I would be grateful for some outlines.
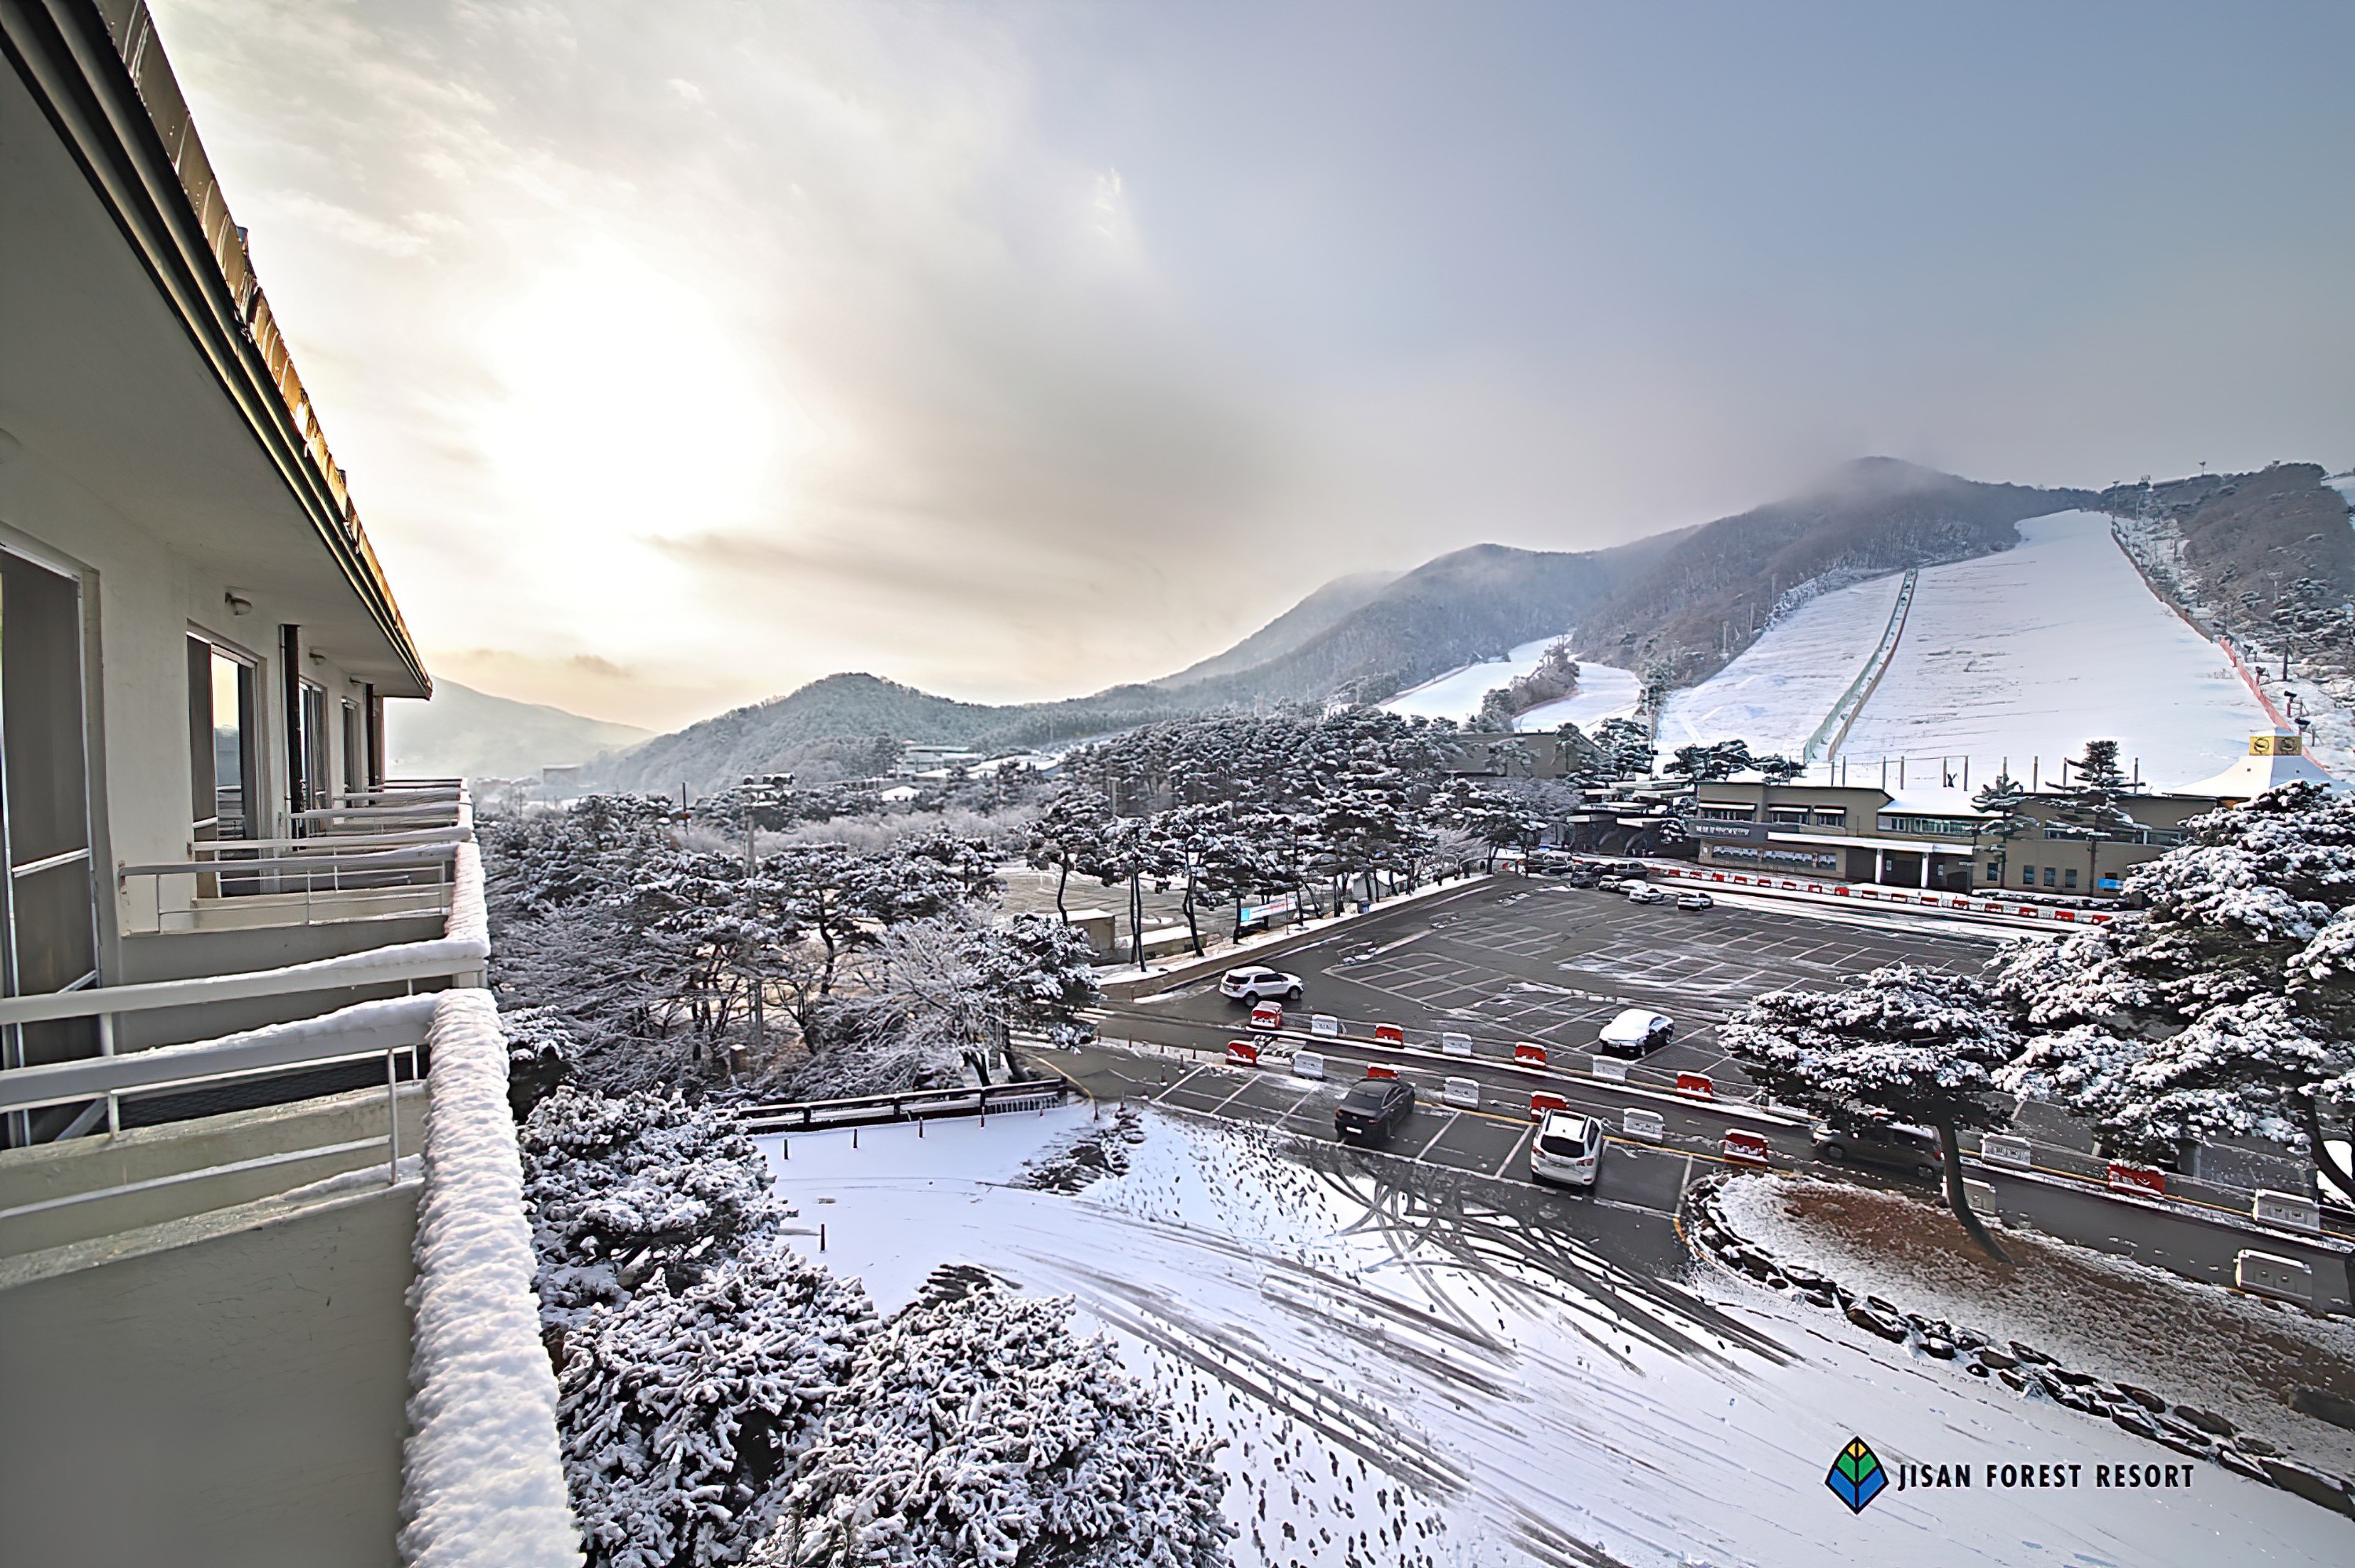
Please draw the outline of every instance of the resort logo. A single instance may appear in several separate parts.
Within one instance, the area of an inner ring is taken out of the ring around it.
[[[1887,1487],[1888,1478],[1874,1452],[1861,1438],[1853,1436],[1837,1457],[1826,1477],[1827,1485],[1852,1512],[1859,1514]]]

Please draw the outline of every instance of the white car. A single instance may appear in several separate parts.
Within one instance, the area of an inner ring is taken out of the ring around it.
[[[1226,972],[1220,984],[1220,993],[1228,1000],[1253,1001],[1298,1001],[1304,992],[1300,977],[1263,967],[1242,967]]]
[[[1626,885],[1624,890],[1625,896],[1631,904],[1646,905],[1663,904],[1668,902],[1670,895],[1662,889],[1646,883],[1636,882]]]
[[[1621,1011],[1599,1032],[1597,1042],[1600,1048],[1610,1054],[1638,1058],[1671,1042],[1674,1030],[1673,1021],[1664,1014],[1638,1008]]]
[[[1531,1143],[1530,1170],[1532,1181],[1593,1187],[1597,1179],[1604,1133],[1597,1119],[1571,1111],[1549,1111]]]
[[[1713,906],[1713,900],[1707,893],[1695,890],[1683,892],[1678,895],[1675,901],[1677,907],[1681,910],[1704,910]]]

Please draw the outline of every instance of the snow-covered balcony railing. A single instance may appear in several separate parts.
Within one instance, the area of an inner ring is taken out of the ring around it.
[[[439,938],[390,944],[305,963],[140,984],[90,987],[65,992],[0,999],[0,1026],[70,1019],[95,1019],[101,1057],[114,1057],[117,1021],[127,1014],[265,998],[281,998],[400,985],[410,991],[430,984],[483,985],[489,948],[479,850],[471,842],[446,846],[453,879],[434,890],[448,900],[444,935]],[[71,1131],[86,1131],[103,1117],[113,1126],[112,1091],[77,1117]],[[51,1069],[27,1067],[0,1076],[0,1080]]]

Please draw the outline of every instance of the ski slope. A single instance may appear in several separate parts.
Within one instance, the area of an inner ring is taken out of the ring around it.
[[[1657,730],[1661,751],[1740,737],[1755,750],[1799,758],[1810,736],[1872,653],[1887,625],[1902,574],[1894,574],[1820,595],[1770,629],[1723,670],[1694,688],[1675,694],[1665,705]]]
[[[2008,552],[1922,570],[1905,626],[1885,673],[1852,725],[1838,754],[1856,768],[1890,757],[1971,758],[1974,777],[1989,778],[2007,761],[2016,777],[2051,776],[2091,738],[2118,739],[2123,762],[2159,787],[2180,787],[2213,777],[2246,753],[2249,736],[2271,727],[2268,716],[2218,650],[2148,589],[2098,514],[2069,511],[2020,523],[2021,545]],[[1902,577],[1894,574],[1819,597],[1772,630],[1716,677],[1671,699],[1660,725],[1663,748],[1733,738],[1795,758],[1877,645]]]
[[[2122,762],[2164,788],[2209,779],[2245,754],[2250,735],[2272,728],[2271,719],[2217,649],[2150,591],[2098,514],[2072,511],[2022,522],[2022,544],[2012,551],[1923,571],[1911,615],[1885,676],[1851,728],[1841,753],[1852,762],[1883,757],[1963,754],[1989,762],[2039,758],[2048,778],[2089,738],[2119,739]]]
[[[1636,674],[1618,668],[1582,661],[1578,690],[1571,696],[1530,709],[1515,722],[1517,730],[1531,732],[1554,730],[1566,722],[1576,725],[1582,733],[1590,733],[1605,719],[1627,715],[1635,712],[1641,687]]]
[[[1546,649],[1567,633],[1562,632],[1514,647],[1507,660],[1470,664],[1433,678],[1380,705],[1383,709],[1410,717],[1444,718],[1465,722],[1477,713],[1486,694],[1535,671]]]

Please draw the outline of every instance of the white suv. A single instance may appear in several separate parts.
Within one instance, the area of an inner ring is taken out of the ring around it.
[[[1220,981],[1220,993],[1229,1000],[1255,1001],[1298,1001],[1303,994],[1302,982],[1297,976],[1262,967],[1244,967],[1227,971]]]
[[[1595,1118],[1572,1112],[1557,1110],[1549,1112],[1531,1143],[1530,1168],[1532,1181],[1593,1187],[1596,1182],[1604,1138],[1603,1128]]]

